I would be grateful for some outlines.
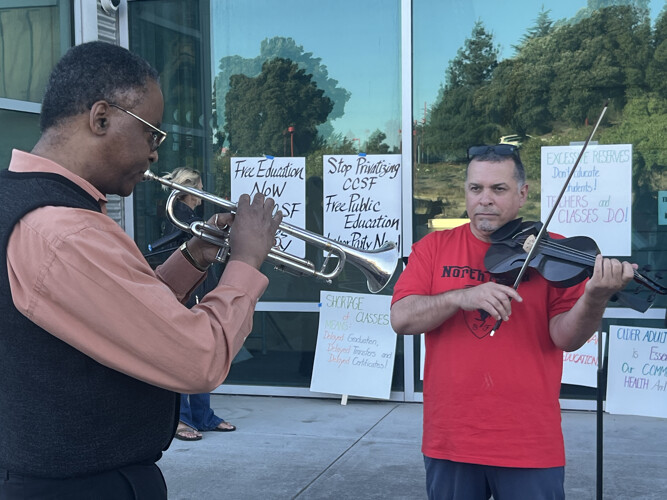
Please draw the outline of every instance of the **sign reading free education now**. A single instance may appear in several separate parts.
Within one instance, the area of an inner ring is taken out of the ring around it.
[[[397,337],[389,322],[391,296],[321,291],[318,334],[310,390],[316,392],[387,399],[390,395]]]
[[[233,157],[231,161],[231,199],[236,203],[242,194],[249,194],[251,198],[258,192],[273,199],[283,214],[283,222],[305,229],[306,210],[305,189],[305,157]],[[299,257],[305,257],[305,241],[278,230],[276,237],[278,246],[280,250]]]
[[[588,236],[595,240],[603,255],[612,256],[631,256],[631,216],[632,144],[623,145],[589,145],[586,150],[549,224],[549,231],[561,234],[567,237],[580,236]],[[582,146],[541,147],[541,218],[543,223],[554,206],[557,198],[581,151]]]

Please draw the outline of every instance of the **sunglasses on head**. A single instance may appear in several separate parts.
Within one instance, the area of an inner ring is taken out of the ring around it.
[[[495,145],[481,145],[468,147],[467,155],[468,161],[477,156],[481,156],[492,153],[502,156],[512,156],[518,154],[518,147],[511,144],[499,144]]]

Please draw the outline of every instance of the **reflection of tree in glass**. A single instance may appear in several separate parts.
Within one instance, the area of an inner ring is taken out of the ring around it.
[[[487,31],[479,20],[474,26],[471,37],[465,40],[464,47],[459,49],[456,57],[451,61],[446,71],[447,81],[439,101],[432,110],[431,119],[424,136],[423,143],[435,151],[451,151],[460,154],[472,143],[494,142],[490,139],[496,135],[497,130],[482,113],[475,110],[475,99],[480,89],[489,84],[494,70],[498,64],[498,49],[493,43],[492,35]]]
[[[430,160],[464,160],[466,147],[472,144],[497,142],[502,135],[512,134],[540,136],[543,145],[556,144],[586,138],[586,126],[595,120],[606,100],[610,100],[610,107],[598,137],[602,142],[606,129],[610,130],[622,121],[628,105],[641,96],[655,97],[661,102],[666,96],[664,80],[667,45],[662,43],[665,39],[665,9],[658,16],[652,31],[646,0],[589,0],[587,9],[582,9],[572,20],[552,22],[544,8],[540,11],[534,25],[519,40],[515,56],[498,62],[491,35],[478,20],[472,32],[446,70],[446,81],[423,129],[422,141]],[[637,144],[636,154],[650,154]]]
[[[642,202],[646,216],[640,222],[655,221],[648,214],[655,213],[656,193],[664,184],[667,155],[664,138],[667,130],[667,8],[660,11],[652,28],[646,0],[588,0],[588,6],[571,19],[552,21],[543,7],[533,24],[522,37],[518,32],[515,56],[496,62],[492,37],[479,22],[447,69],[445,82],[424,126],[415,128],[415,139],[419,156],[419,174],[415,183],[415,198],[431,204],[438,196],[447,199],[449,186],[444,177],[466,163],[465,149],[474,143],[497,143],[501,136],[511,134],[534,138],[521,143],[521,154],[531,188],[528,201],[523,209],[524,215],[539,219],[541,146],[564,145],[586,138],[605,101],[609,99],[609,109],[595,138],[600,144],[633,144],[633,190],[636,210]],[[461,202],[455,193],[451,193],[454,207]]]
[[[365,152],[371,154],[388,154],[390,147],[384,141],[387,137],[385,133],[377,129],[370,136],[366,144]]]
[[[255,156],[264,154],[278,156],[286,154],[296,156],[304,156],[319,144],[317,126],[326,121],[333,107],[333,103],[315,83],[312,77],[290,60],[277,58],[264,63],[261,74],[253,78],[242,75],[233,75],[230,79],[230,89],[227,95],[225,110],[226,123],[225,127],[231,153],[237,156]]]
[[[350,92],[343,88],[338,86],[338,81],[329,77],[326,65],[321,65],[321,58],[313,57],[313,52],[304,52],[303,46],[297,45],[292,38],[275,37],[262,41],[259,55],[251,60],[237,56],[229,56],[221,58],[219,65],[219,72],[216,76],[214,85],[216,96],[218,117],[224,117],[226,95],[230,87],[230,76],[237,74],[242,74],[252,78],[259,75],[263,65],[266,61],[276,58],[282,58],[291,60],[308,73],[320,89],[324,90],[325,95],[333,101],[334,106],[328,117],[328,121],[319,127],[319,132],[327,140],[334,129],[329,122],[344,115],[345,105],[350,98]]]

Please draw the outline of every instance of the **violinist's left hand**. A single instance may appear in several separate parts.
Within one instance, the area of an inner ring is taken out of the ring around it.
[[[634,277],[634,270],[638,268],[638,264],[632,264],[626,261],[621,262],[616,259],[604,258],[600,253],[596,257],[592,278],[585,284],[585,290],[591,299],[606,303],[613,294],[623,289]]]
[[[550,336],[556,346],[564,351],[570,352],[579,349],[591,336],[599,326],[608,301],[613,294],[623,289],[634,276],[634,270],[639,266],[625,262],[621,262],[615,259],[604,258],[599,253],[596,258],[592,276],[586,284],[584,293],[569,311],[557,315],[551,318],[549,325]]]

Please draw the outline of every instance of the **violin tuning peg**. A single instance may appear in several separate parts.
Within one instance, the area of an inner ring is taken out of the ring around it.
[[[649,264],[647,264],[642,267],[642,271],[647,272],[647,273],[652,271],[652,266]]]
[[[655,276],[657,279],[661,279],[663,278],[663,274],[661,272],[657,272],[656,271]]]

